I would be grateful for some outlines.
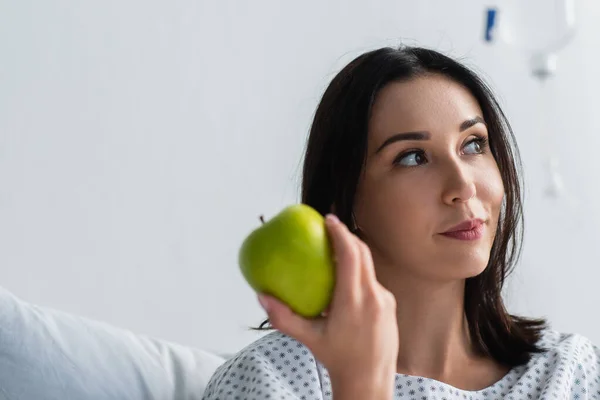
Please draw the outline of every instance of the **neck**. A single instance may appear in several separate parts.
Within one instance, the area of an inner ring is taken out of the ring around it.
[[[402,276],[394,279],[394,285],[388,288],[397,298],[397,314],[400,344],[397,364],[398,372],[411,375],[430,377],[442,381],[456,374],[457,369],[470,363],[477,358],[473,351],[466,319],[464,313],[464,295],[465,281],[439,282],[427,281],[413,277]]]

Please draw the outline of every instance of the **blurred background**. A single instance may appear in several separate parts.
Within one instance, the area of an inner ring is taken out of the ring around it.
[[[359,54],[381,46],[407,44],[433,47],[461,60],[481,74],[495,90],[514,129],[522,154],[526,182],[525,205],[526,227],[523,256],[505,291],[510,312],[546,318],[560,331],[581,333],[600,344],[600,322],[597,318],[600,234],[600,165],[597,158],[600,136],[598,117],[600,82],[600,2],[440,0],[305,1],[301,2],[177,0],[171,1],[104,1],[100,2],[0,0],[0,253],[1,285],[27,301],[108,322],[140,333],[219,352],[233,352],[259,336],[247,328],[258,324],[265,316],[237,267],[237,252],[243,238],[259,224],[258,215],[273,216],[284,206],[298,201],[302,155],[313,112],[326,85],[344,65]]]

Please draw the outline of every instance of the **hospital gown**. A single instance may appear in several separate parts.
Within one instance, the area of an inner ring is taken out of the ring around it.
[[[516,367],[494,384],[481,390],[463,390],[430,378],[399,374],[395,376],[394,399],[419,400],[480,400],[503,399],[514,400],[527,399],[574,399],[579,400],[600,399],[600,350],[589,339],[577,334],[566,334],[547,329],[538,343],[548,350],[543,353],[533,355],[526,365]],[[242,350],[217,369],[207,386],[203,399],[208,400],[226,399],[325,400],[332,400],[332,386],[327,371],[303,344],[277,331],[262,337]]]

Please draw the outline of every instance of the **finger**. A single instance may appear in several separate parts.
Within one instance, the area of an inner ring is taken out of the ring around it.
[[[362,274],[367,284],[374,284],[378,282],[376,276],[372,255],[370,249],[366,243],[359,238],[355,236],[354,238],[356,242],[357,247],[359,250],[361,262],[361,268]]]
[[[317,319],[311,320],[306,319],[295,313],[285,304],[272,296],[261,293],[258,296],[258,301],[268,314],[269,321],[274,328],[289,336],[290,336],[303,343],[311,349],[318,340],[318,334],[320,333],[319,324],[322,322]]]
[[[334,297],[341,296],[345,298],[359,291],[361,286],[360,254],[356,243],[347,227],[334,216],[330,214],[326,218],[326,222],[332,243],[336,265],[336,284]]]

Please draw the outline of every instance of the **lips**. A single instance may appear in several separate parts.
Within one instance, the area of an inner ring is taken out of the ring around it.
[[[467,241],[477,240],[483,237],[484,229],[485,225],[483,220],[479,219],[474,219],[463,222],[449,229],[448,231],[442,233],[440,234],[449,238]]]
[[[451,228],[444,232],[442,233],[449,233],[463,231],[468,231],[474,229],[483,224],[484,221],[481,219],[474,219],[472,220],[468,220],[461,223]]]

